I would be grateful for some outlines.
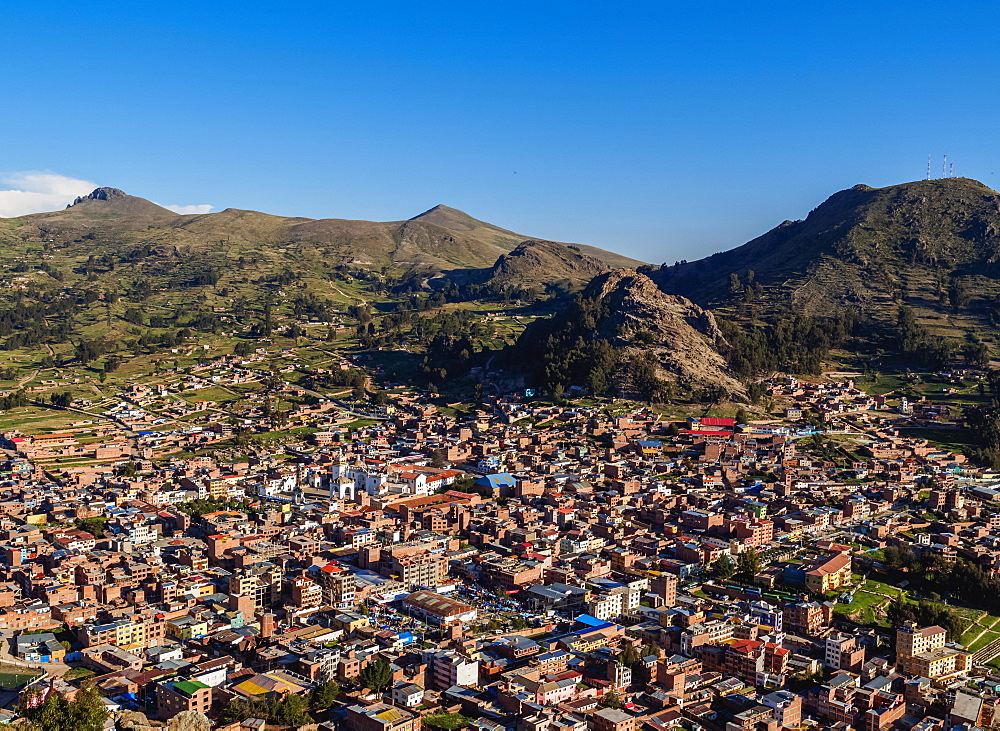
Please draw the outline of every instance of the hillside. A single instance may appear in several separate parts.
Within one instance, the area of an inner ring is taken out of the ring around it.
[[[507,249],[512,249],[522,242],[531,241],[532,237],[516,233],[476,219],[461,211],[443,205],[439,205],[410,220],[432,223],[454,232],[472,235],[481,240],[488,241]],[[573,247],[575,251],[603,262],[609,268],[632,268],[643,265],[641,261],[599,248],[582,244],[562,244],[560,245]],[[560,242],[544,242],[550,244],[555,244]]]
[[[561,294],[580,290],[596,276],[610,269],[609,265],[596,257],[583,253],[579,247],[550,241],[528,240],[519,244],[515,249],[500,256],[491,268],[453,270],[435,281],[433,285],[441,287],[450,283],[458,285],[473,285],[472,292],[479,292],[480,296],[513,293]]]
[[[61,211],[34,214],[0,221],[0,233],[26,241],[48,241],[71,253],[110,254],[141,247],[148,255],[208,257],[220,265],[240,256],[256,256],[269,259],[277,266],[286,266],[289,261],[303,263],[318,257],[329,266],[346,265],[374,269],[389,268],[406,270],[415,267],[435,269],[488,268],[527,237],[475,219],[464,212],[440,205],[407,221],[383,222],[337,219],[314,219],[278,216],[255,211],[230,208],[216,213],[183,216],[114,188],[100,188]],[[625,257],[587,247],[608,261],[635,262]]]
[[[552,317],[538,322],[526,329],[514,347],[513,361],[531,364],[541,386],[558,391],[575,385],[596,394],[609,393],[650,398],[700,390],[717,395],[742,396],[744,389],[731,372],[722,353],[727,344],[712,314],[683,297],[665,294],[645,275],[629,269],[617,269],[598,276],[586,288],[578,301]]]
[[[964,177],[907,183],[878,189],[860,185],[834,194],[802,220],[786,222],[742,246],[696,261],[658,269],[651,275],[663,290],[684,295],[704,306],[750,303],[772,312],[792,312],[820,316],[849,311],[884,321],[894,318],[899,304],[910,304],[931,326],[970,328],[988,321],[1000,290],[998,284],[1000,248],[1000,195],[981,183]]]

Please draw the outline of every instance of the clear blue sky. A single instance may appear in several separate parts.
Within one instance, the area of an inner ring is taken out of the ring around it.
[[[878,186],[923,178],[927,154],[949,155],[958,173],[1000,188],[997,30],[1000,10],[996,2],[544,2],[196,2],[127,3],[110,6],[76,1],[7,4],[0,29],[3,52],[0,172],[9,180],[26,171],[47,171],[115,187],[166,204],[207,204],[313,217],[402,219],[442,202],[525,234],[599,245],[654,262],[694,258],[740,244],[788,218],[803,217],[829,194],[860,182]]]

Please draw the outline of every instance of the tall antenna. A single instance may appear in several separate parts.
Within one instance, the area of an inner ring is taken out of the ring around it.
[[[950,163],[949,173],[949,177],[955,178],[954,169],[954,163]]]
[[[931,155],[928,155],[927,164],[926,180],[930,180],[931,178]]]
[[[947,155],[946,153],[943,157],[942,174],[942,178],[948,177],[947,176]]]

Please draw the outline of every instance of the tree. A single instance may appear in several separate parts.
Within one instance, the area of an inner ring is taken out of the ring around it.
[[[712,570],[715,576],[722,580],[729,580],[736,572],[736,567],[731,558],[728,554],[723,554],[712,566]]]
[[[326,710],[335,702],[340,692],[340,686],[336,681],[331,679],[321,683],[314,688],[310,696],[310,708],[315,711]]]
[[[641,661],[641,656],[639,650],[632,644],[626,646],[626,647],[618,657],[619,662],[630,668],[637,663]]]
[[[613,691],[602,696],[599,704],[604,708],[612,708],[619,709],[623,707],[623,703],[619,695]]]
[[[91,683],[86,683],[76,694],[72,702],[68,702],[56,692],[51,692],[42,704],[30,707],[32,700],[38,694],[26,696],[22,703],[22,712],[33,724],[33,731],[102,731],[109,714],[96,687]]]
[[[761,569],[761,558],[755,549],[748,549],[740,553],[738,561],[738,573],[746,579],[751,581]]]
[[[308,706],[308,701],[304,696],[290,693],[277,703],[274,711],[272,720],[277,723],[292,726],[300,726],[312,722],[312,718],[307,714]]]
[[[653,643],[648,643],[642,650],[642,657],[651,657],[659,658],[661,654],[660,648],[657,644]]]
[[[392,682],[392,670],[390,664],[383,658],[380,657],[365,667],[360,676],[360,680],[362,685],[371,689],[376,692],[382,692]]]

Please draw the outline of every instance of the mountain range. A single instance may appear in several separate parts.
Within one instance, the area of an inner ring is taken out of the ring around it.
[[[861,184],[834,194],[799,221],[786,221],[752,241],[696,261],[656,267],[599,248],[527,237],[440,204],[408,220],[385,222],[287,217],[233,208],[210,214],[182,215],[113,188],[99,188],[62,210],[0,220],[0,263],[12,273],[26,273],[50,312],[58,310],[58,292],[68,287],[79,293],[87,315],[59,327],[87,327],[88,337],[122,338],[142,316],[127,309],[141,303],[174,314],[155,317],[161,323],[189,321],[181,315],[196,302],[202,312],[236,313],[243,326],[260,327],[276,302],[281,317],[345,310],[376,295],[390,301],[405,292],[415,308],[471,300],[548,303],[541,324],[526,331],[519,344],[549,370],[548,381],[568,388],[585,376],[595,383],[617,380],[623,393],[638,379],[654,392],[662,381],[675,381],[687,388],[739,393],[750,364],[809,363],[814,371],[826,352],[816,343],[843,340],[848,321],[861,321],[885,333],[909,306],[911,345],[918,341],[942,363],[953,357],[940,339],[967,340],[990,353],[1000,320],[1000,195],[977,180],[948,178],[876,188]],[[106,293],[115,295],[102,316],[85,308]],[[552,340],[559,352],[547,360],[538,343]],[[379,332],[366,324],[369,341]],[[39,331],[30,342],[47,342]],[[782,321],[789,327],[765,329]]]
[[[0,231],[9,238],[40,241],[49,241],[72,252],[82,250],[89,252],[144,246],[148,256],[211,256],[229,258],[254,254],[266,257],[279,253],[303,253],[311,257],[320,256],[328,265],[345,265],[377,269],[385,268],[406,269],[417,267],[438,270],[491,267],[499,258],[530,238],[476,219],[461,211],[440,205],[408,220],[385,222],[338,219],[315,219],[279,216],[231,207],[217,213],[181,215],[117,189],[101,187],[60,211],[33,214],[0,221]],[[611,266],[635,265],[642,263],[605,250],[579,245],[579,249]]]

